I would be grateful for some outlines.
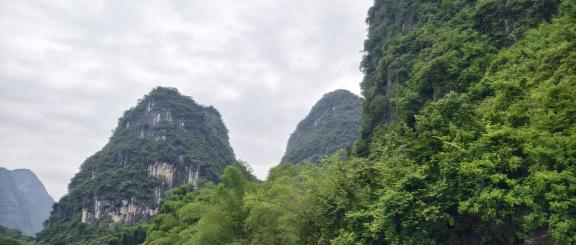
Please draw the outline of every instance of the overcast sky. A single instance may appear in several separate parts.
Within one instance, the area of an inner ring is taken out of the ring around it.
[[[219,110],[230,132],[231,142],[237,157],[249,163],[258,177],[265,178],[269,168],[277,164],[284,152],[289,135],[323,94],[342,87],[359,95],[359,84],[362,78],[359,66],[367,26],[364,21],[371,0],[3,0],[0,4],[0,166],[11,169],[28,168],[34,171],[45,184],[50,194],[58,199],[66,193],[68,183],[84,160],[104,146],[123,111],[136,104],[137,100],[156,86],[173,86],[202,104],[214,106]]]

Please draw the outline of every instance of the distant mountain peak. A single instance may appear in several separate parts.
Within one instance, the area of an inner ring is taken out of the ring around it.
[[[298,125],[296,129],[290,137],[285,154],[282,159],[283,163],[287,162],[296,163],[308,160],[314,162],[320,161],[321,157],[335,152],[339,149],[351,146],[358,137],[360,130],[362,115],[362,99],[348,90],[340,89],[327,93],[314,105],[309,113]]]
[[[41,230],[43,226],[43,222],[48,218],[54,202],[53,198],[49,195],[42,183],[32,171],[28,169],[21,169],[9,170],[0,166],[0,225],[21,230],[25,235],[33,235]]]

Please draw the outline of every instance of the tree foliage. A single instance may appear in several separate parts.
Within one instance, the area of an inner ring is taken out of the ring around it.
[[[238,188],[225,184],[185,194],[190,196],[166,217],[159,216],[149,232],[158,235],[167,224],[179,240],[162,240],[172,236],[160,235],[148,237],[147,244],[164,244],[157,241],[197,244],[208,241],[215,244],[550,244],[571,244],[576,242],[576,108],[576,3],[566,0],[560,6],[554,1],[377,1],[370,13],[371,34],[366,46],[372,49],[365,59],[364,68],[367,74],[363,87],[367,99],[365,103],[365,141],[359,143],[360,157],[345,158],[334,156],[314,165],[281,165],[271,170],[268,180],[262,183],[241,184]],[[221,235],[213,240],[197,240],[211,234]],[[190,224],[181,224],[182,220],[194,221]]]
[[[417,0],[377,0],[369,11],[367,21],[369,25],[369,33],[364,45],[364,57],[360,67],[366,74],[361,85],[365,99],[364,104],[364,118],[361,139],[357,144],[357,153],[362,156],[368,156],[374,132],[382,125],[406,124],[414,128],[415,116],[428,101],[440,98],[451,91],[461,93],[466,91],[468,87],[482,79],[491,61],[500,50],[509,46],[522,39],[526,31],[542,22],[549,21],[557,10],[560,0],[530,0],[522,1],[478,0],[474,1],[462,0],[423,1]]]

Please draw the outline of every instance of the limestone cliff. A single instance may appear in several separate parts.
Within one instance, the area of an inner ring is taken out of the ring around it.
[[[216,109],[199,105],[189,97],[181,95],[176,89],[158,87],[143,98],[136,106],[125,112],[108,143],[103,149],[87,159],[82,165],[80,171],[72,180],[69,186],[69,193],[56,204],[48,222],[48,227],[39,235],[40,241],[55,244],[62,242],[67,244],[89,239],[114,224],[134,225],[144,222],[158,212],[159,203],[170,188],[184,184],[197,184],[200,179],[215,180],[227,164],[234,163],[234,155],[228,141],[227,130]]]

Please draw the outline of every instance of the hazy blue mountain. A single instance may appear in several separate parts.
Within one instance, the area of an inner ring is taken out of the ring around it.
[[[42,183],[33,172],[27,169],[22,169],[10,170],[0,167],[0,226],[4,226],[21,230],[25,235],[33,235],[38,232],[43,228],[43,222],[48,218],[54,202],[53,198],[49,195]]]

